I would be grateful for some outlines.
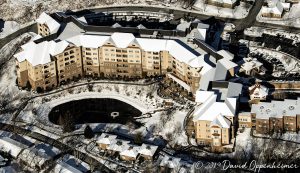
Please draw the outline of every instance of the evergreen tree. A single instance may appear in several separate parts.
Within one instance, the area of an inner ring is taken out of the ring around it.
[[[90,126],[88,125],[87,125],[84,131],[84,135],[86,139],[87,138],[90,139],[94,137],[94,133]]]
[[[64,116],[63,121],[63,132],[71,132],[75,130],[75,123],[74,116],[73,118],[70,112],[71,111],[68,111],[64,114],[63,118]]]

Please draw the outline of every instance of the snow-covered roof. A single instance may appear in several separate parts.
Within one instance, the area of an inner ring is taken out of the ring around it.
[[[140,24],[136,27],[139,29],[147,29],[144,25]]]
[[[229,4],[233,4],[238,0],[212,0],[213,2],[217,2],[222,4],[223,3]]]
[[[102,37],[95,35],[77,35],[77,36],[69,38],[67,41],[72,43],[76,45],[76,46],[80,46],[88,48],[97,48],[101,46],[107,42],[109,38],[109,36],[100,36]]]
[[[176,30],[183,31],[185,32],[187,28],[189,28],[191,24],[191,22],[189,22],[185,21],[177,25]]]
[[[196,95],[195,102],[200,103],[201,103],[201,104],[205,102],[214,95],[214,92],[212,91],[202,91],[198,90],[197,92],[196,90]]]
[[[255,58],[251,59],[253,58],[247,57],[249,58],[243,58],[244,63],[241,65],[241,68],[245,70],[245,71],[249,71],[255,68],[258,68],[262,66],[263,64],[260,62]]]
[[[180,165],[180,161],[181,159],[179,158],[166,155],[165,155],[161,162],[160,161],[160,166],[162,166],[174,169],[174,168],[178,168]]]
[[[121,157],[122,156],[126,156],[129,157],[136,158],[138,154],[138,152],[140,148],[139,146],[130,145],[129,144],[127,148],[120,152]]]
[[[102,133],[101,136],[100,135],[97,139],[97,143],[100,144],[107,144],[107,145],[115,143],[117,136],[115,135],[111,135],[106,133]]]
[[[8,137],[0,137],[0,149],[3,151],[8,153],[15,158],[16,158],[21,151],[26,148],[27,148],[27,146],[23,144]]]
[[[274,100],[270,102],[261,102],[257,104],[253,104],[251,109],[251,113],[255,113],[256,115],[256,119],[269,119],[270,117],[274,117],[281,118],[284,116],[290,116],[295,117],[295,116],[300,114],[300,96],[297,100],[287,99],[286,99],[283,101],[274,101]]]
[[[107,149],[107,150],[118,151],[116,152],[121,152],[129,148],[129,145],[127,145],[131,142],[129,141],[122,140],[120,139],[116,139],[116,141],[108,146]]]
[[[249,91],[250,95],[254,96],[255,97],[263,98],[267,96],[268,96],[268,88],[264,86],[259,84],[256,84],[254,85],[250,87],[249,86]]]
[[[37,44],[33,42],[30,42],[22,46],[23,51],[20,52],[14,55],[15,58],[20,62],[24,61],[25,59],[29,62],[30,62],[32,66],[40,65],[41,64],[45,64],[51,62],[51,57],[63,52],[69,45],[69,43],[65,41],[56,42],[54,41],[45,41]]]
[[[290,7],[290,3],[286,3],[279,0],[269,0],[267,1],[268,5],[269,6],[263,6],[261,10],[262,10],[262,13],[269,13],[281,15],[282,14],[284,9],[289,9]]]
[[[57,164],[56,165],[54,168],[54,173],[81,173],[83,172],[79,170],[65,162],[61,162]]]
[[[222,59],[233,60],[234,56],[235,55],[231,53],[228,51],[224,50],[220,50],[216,52],[224,58]]]
[[[196,28],[196,29],[193,30],[195,31],[191,31],[194,33],[194,38],[195,38],[205,41],[206,37],[206,35],[207,29]]]
[[[53,34],[57,32],[60,26],[60,24],[50,16],[44,12],[43,12],[36,21],[37,23],[42,24],[46,24],[48,27],[51,34]]]
[[[214,80],[226,80],[227,75],[228,71],[229,70],[237,66],[237,64],[228,59],[227,60],[228,56],[227,58],[224,58],[220,60],[219,59],[216,66],[216,70]]]
[[[77,19],[77,20],[85,24],[87,24],[86,18],[83,16],[78,18]]]
[[[193,121],[197,121],[201,120],[214,122],[217,123],[217,121],[220,125],[220,127],[227,128],[231,124],[228,124],[228,121],[224,120],[218,116],[221,116],[226,119],[224,116],[231,117],[235,116],[236,102],[236,98],[227,98],[226,97],[225,102],[218,102],[216,101],[217,97],[217,95],[213,94],[214,95],[209,94],[211,95],[204,103],[197,107],[194,113]],[[208,95],[206,94],[202,93],[204,94],[202,95]],[[211,91],[206,91],[209,92]]]
[[[237,97],[241,94],[242,94],[242,91],[243,85],[239,83],[229,82],[228,87],[228,89],[226,97],[228,98],[232,98]]]
[[[239,65],[237,65],[237,64],[227,59],[224,58],[218,61],[219,62],[224,66],[222,67],[226,68],[228,70],[233,68]]]
[[[217,125],[218,126],[224,128],[229,128],[230,126],[230,121],[226,118],[220,114],[218,115],[217,115],[215,119],[211,122],[210,127]]]
[[[152,157],[155,153],[158,147],[159,146],[150,145],[146,144],[142,144],[142,146],[141,146],[139,151],[137,152],[139,153],[147,156],[151,156]]]
[[[112,28],[116,28],[123,27],[118,23],[116,23],[112,25]]]
[[[156,39],[142,38],[135,38],[133,34],[129,33],[114,33],[110,36],[92,35],[78,35],[74,37],[67,39],[67,41],[73,43],[77,46],[96,48],[100,47],[108,41],[111,41],[118,48],[127,48],[130,44],[134,44],[138,46],[145,51],[151,51],[156,52],[163,51],[167,51],[175,58],[179,61],[188,64],[193,67],[201,67],[205,65],[210,66],[203,60],[203,55],[198,58],[200,63],[195,64],[193,60],[198,57],[185,47],[175,40]]]
[[[26,148],[19,156],[20,159],[23,160],[31,160],[30,165],[32,167],[36,166],[34,165],[38,165],[40,166],[48,160],[60,153],[60,150],[48,144],[45,144],[41,143],[43,144],[38,144],[30,148]]]

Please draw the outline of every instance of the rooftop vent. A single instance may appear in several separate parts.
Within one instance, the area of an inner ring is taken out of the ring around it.
[[[290,110],[294,110],[295,107],[293,106],[289,106],[289,107]]]

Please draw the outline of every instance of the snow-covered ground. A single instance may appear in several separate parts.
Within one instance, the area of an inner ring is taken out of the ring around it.
[[[46,96],[31,100],[23,111],[18,115],[18,120],[30,124],[34,124],[35,126],[29,128],[34,131],[49,136],[56,139],[63,135],[60,126],[52,124],[48,119],[48,115],[53,107],[74,100],[89,98],[113,98],[127,103],[140,110],[144,114],[136,121],[139,121],[145,125],[138,129],[132,129],[126,125],[116,124],[104,124],[98,123],[90,124],[91,127],[102,131],[107,131],[108,129],[112,129],[116,132],[126,134],[133,136],[137,131],[141,131],[146,136],[148,141],[155,141],[157,137],[162,136],[166,139],[169,138],[172,133],[172,145],[176,144],[181,145],[187,145],[187,138],[184,132],[183,122],[188,110],[183,108],[185,107],[174,102],[176,109],[169,115],[164,111],[163,102],[166,100],[159,97],[156,92],[158,86],[154,84],[147,86],[124,84],[94,84],[92,90],[88,90],[88,86],[79,86],[75,88],[66,90]],[[73,133],[82,132],[85,128],[81,128]],[[165,123],[161,123],[162,118],[164,122]],[[153,97],[149,97],[150,94]],[[164,115],[164,118],[160,117]],[[155,131],[153,133],[149,131]]]
[[[0,105],[0,115],[2,109],[6,111],[2,111],[4,115],[0,116],[1,121],[6,121],[12,117],[11,113],[6,110],[11,110],[17,108],[20,103],[20,99],[26,97],[31,94],[30,93],[20,90],[16,84],[16,78],[15,59],[12,57],[15,52],[24,40],[25,40],[29,37],[31,37],[31,35],[26,33],[18,37],[7,44],[1,49],[0,50],[0,65],[1,63],[0,72],[0,98],[1,96]]]
[[[296,73],[300,71],[300,61],[285,53],[271,49],[266,48],[262,47],[254,46],[249,46],[250,52],[259,53],[263,54],[265,60],[269,61],[270,62],[273,60],[271,59],[276,59],[280,61],[283,65],[283,69],[285,70],[280,70],[276,68],[274,70],[272,75],[276,77],[280,77],[282,74],[286,72],[291,73]]]
[[[298,33],[289,32],[285,30],[272,29],[268,28],[258,27],[251,27],[244,30],[244,32],[245,35],[256,37],[260,37],[263,35],[261,34],[266,34],[274,36],[278,36],[289,39],[294,40],[294,44],[299,43],[300,41],[300,34]]]
[[[0,38],[2,38],[16,31],[20,28],[20,26],[17,22],[13,21],[5,21],[4,26],[4,28],[2,28],[2,32],[0,28]]]

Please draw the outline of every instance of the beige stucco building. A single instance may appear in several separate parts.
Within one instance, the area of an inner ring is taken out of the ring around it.
[[[43,12],[36,21],[37,23],[37,28],[38,34],[44,37],[49,35],[57,33],[60,27],[60,24],[56,21],[50,16],[44,12]]]
[[[255,119],[255,128],[257,133],[266,134],[276,132],[286,132],[284,131],[298,132],[300,129],[300,98],[296,99],[298,100],[286,99],[283,101],[281,101],[261,102],[257,104],[253,104],[251,109],[252,119]]]
[[[147,76],[155,76],[159,75],[170,74],[172,79],[178,83],[190,92],[195,93],[201,85],[207,87],[210,79],[213,78],[214,67],[204,61],[204,55],[196,55],[175,40],[156,39],[144,38],[135,38],[133,34],[125,33],[115,33],[110,36],[94,35],[78,35],[63,41],[45,41],[40,43],[30,42],[22,46],[21,52],[15,54],[17,67],[18,85],[25,88],[29,81],[34,91],[38,88],[45,90],[53,88],[70,81],[83,76],[102,77],[117,77],[140,78]]]
[[[226,145],[231,143],[231,140],[233,136],[233,130],[234,119],[236,107],[236,98],[228,98],[223,102],[217,102],[217,95],[210,91],[197,91],[196,96],[201,98],[199,102],[198,101],[199,106],[197,106],[195,110],[193,115],[193,119],[195,130],[195,136],[196,142],[200,145],[206,145],[211,146],[213,151],[222,151],[222,146]]]

